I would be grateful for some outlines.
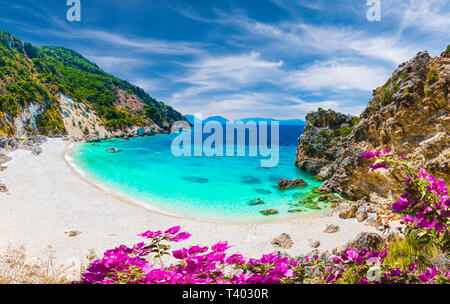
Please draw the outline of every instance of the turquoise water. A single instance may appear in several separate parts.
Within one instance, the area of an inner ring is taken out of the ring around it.
[[[300,208],[302,212],[289,214],[288,210],[300,209],[289,204],[295,203],[298,198],[310,193],[312,188],[320,186],[320,182],[294,166],[297,140],[302,128],[288,128],[280,125],[280,159],[277,167],[261,168],[259,157],[174,157],[171,152],[171,143],[176,134],[137,138],[133,138],[129,140],[115,139],[94,143],[75,143],[71,156],[74,164],[90,178],[103,185],[113,189],[130,198],[163,212],[184,217],[226,222],[249,222],[268,221],[300,217],[308,214],[317,213],[317,209]],[[306,187],[279,191],[277,187],[278,179],[302,177],[307,183]],[[266,216],[258,212],[267,209],[277,209],[279,214]],[[264,204],[251,206],[247,202],[259,198],[264,200]],[[118,149],[117,153],[106,152],[110,148]]]

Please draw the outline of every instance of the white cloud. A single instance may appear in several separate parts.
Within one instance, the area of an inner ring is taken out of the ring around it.
[[[271,62],[273,61],[266,61],[260,58],[260,54],[256,52],[232,56],[212,57],[201,59],[195,62],[183,65],[188,69],[188,73],[175,78],[175,82],[189,84],[192,86],[171,96],[174,101],[182,101],[198,94],[214,90],[238,90],[258,83],[273,81],[275,76],[282,72],[278,69],[283,65],[283,61]]]
[[[289,87],[298,89],[315,91],[327,89],[335,91],[338,90],[361,90],[369,91],[379,86],[385,82],[389,74],[384,68],[367,66],[344,62],[334,61],[327,61],[314,64],[302,70],[290,73],[286,80]]]

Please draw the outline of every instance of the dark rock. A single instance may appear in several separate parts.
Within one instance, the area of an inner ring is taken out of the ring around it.
[[[191,182],[200,183],[207,183],[210,181],[207,178],[191,176],[186,176],[188,177],[183,177],[183,179]]]
[[[299,209],[291,209],[287,211],[289,212],[287,213],[296,213],[305,212],[305,210]]]
[[[241,176],[242,182],[249,184],[261,184],[261,180],[258,179],[252,176],[243,176],[242,178]]]
[[[256,192],[262,194],[271,194],[272,192],[270,190],[261,188],[254,189],[255,191]]]
[[[276,247],[279,247],[284,249],[288,249],[292,247],[294,243],[293,242],[289,234],[285,233],[282,233],[282,234],[278,236],[271,241],[271,244]]]
[[[8,192],[8,189],[6,185],[0,183],[0,192],[1,192],[5,193]]]
[[[113,153],[118,152],[118,149],[114,148],[111,148],[107,149],[107,152],[109,152]]]
[[[293,187],[301,187],[306,185],[306,183],[303,179],[299,178],[294,179],[290,180],[283,178],[284,179],[280,179],[278,183],[278,188],[282,190],[285,189]]]

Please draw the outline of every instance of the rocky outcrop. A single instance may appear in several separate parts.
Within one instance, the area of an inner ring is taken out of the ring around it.
[[[337,192],[346,198],[352,200],[362,199],[380,204],[392,203],[402,191],[401,176],[394,176],[384,169],[369,173],[369,161],[361,158],[361,153],[368,150],[390,149],[396,154],[406,156],[411,167],[415,169],[424,168],[429,172],[450,183],[450,109],[449,98],[450,76],[450,52],[445,52],[439,57],[431,58],[427,52],[420,52],[411,60],[402,64],[384,85],[374,90],[373,97],[360,117],[353,117],[334,112],[321,110],[306,115],[307,123],[298,145],[296,165],[305,170],[316,174],[317,178],[325,180],[320,189],[329,192]]]
[[[290,180],[283,178],[284,179],[280,179],[278,183],[278,188],[281,190],[294,187],[302,187],[306,185],[306,183],[303,179],[299,178],[297,178]]]

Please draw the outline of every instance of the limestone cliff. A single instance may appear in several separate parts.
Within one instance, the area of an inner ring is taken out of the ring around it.
[[[321,188],[326,191],[335,191],[352,200],[362,199],[382,203],[392,202],[401,192],[401,176],[394,176],[384,169],[369,173],[369,161],[362,159],[359,154],[368,150],[391,149],[394,153],[407,156],[410,165],[416,169],[423,167],[449,184],[450,180],[450,109],[449,98],[450,76],[450,48],[439,57],[431,58],[427,52],[420,52],[411,60],[402,64],[385,84],[374,91],[373,97],[360,116],[355,118],[331,111],[320,110],[307,116],[307,126],[299,140],[296,163],[299,167],[316,174],[318,178],[325,179]]]
[[[185,120],[181,114],[169,106],[153,98],[141,89],[104,71],[75,51],[60,47],[39,47],[22,42],[5,31],[0,31],[0,136],[31,138],[35,135],[67,135],[75,140],[80,139],[115,137],[125,135],[139,135],[155,133],[168,133],[173,122]]]

